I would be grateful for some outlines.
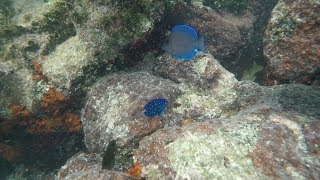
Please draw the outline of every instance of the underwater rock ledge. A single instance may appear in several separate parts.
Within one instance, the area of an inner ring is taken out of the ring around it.
[[[132,126],[137,125],[135,135],[119,133],[113,135],[118,142],[118,151],[123,145],[124,140],[131,138],[136,139],[139,143],[135,145],[129,145],[133,156],[129,156],[125,161],[132,161],[141,168],[141,176],[148,179],[169,178],[198,178],[203,179],[211,177],[248,178],[318,178],[320,169],[319,162],[320,149],[316,145],[320,138],[318,134],[320,126],[318,107],[320,107],[320,88],[301,85],[284,85],[269,87],[262,86],[249,81],[238,81],[215,60],[211,54],[198,55],[193,63],[183,62],[176,66],[178,71],[173,71],[176,63],[167,53],[159,58],[161,63],[155,66],[154,73],[175,81],[164,80],[145,72],[121,73],[107,77],[95,85],[88,97],[87,106],[83,109],[82,119],[84,126],[86,143],[89,148],[89,152],[96,152],[101,155],[108,144],[112,139],[107,133],[120,129],[129,130]],[[151,94],[147,97],[161,96],[168,98],[170,103],[163,116],[149,119],[143,116],[143,101],[133,97],[146,97],[149,90]],[[206,82],[206,77],[210,77],[211,73],[216,79],[208,84],[199,82]],[[227,103],[218,97],[221,92],[229,99]],[[121,116],[119,123],[113,123],[113,126],[105,126]],[[212,115],[211,109],[216,109],[219,115]],[[123,163],[115,161],[115,170]],[[188,113],[188,107],[197,113]],[[202,89],[200,94],[193,89]],[[127,128],[123,128],[127,123],[132,124]],[[180,111],[178,106],[183,106],[184,110]],[[218,98],[215,102],[207,100]],[[172,62],[174,66],[167,66]],[[117,156],[124,156],[120,152]],[[160,66],[173,68],[162,68]],[[186,72],[191,72],[186,76]],[[98,119],[100,123],[95,123]],[[298,106],[295,102],[299,102]]]

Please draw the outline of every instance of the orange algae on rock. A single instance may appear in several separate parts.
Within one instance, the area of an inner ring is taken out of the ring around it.
[[[50,132],[56,132],[57,130],[71,132],[79,132],[82,127],[82,126],[79,115],[75,113],[66,110],[69,103],[69,101],[64,95],[64,94],[58,91],[53,88],[49,88],[49,90],[44,94],[43,95],[41,99],[41,107],[44,108],[45,112],[50,116],[44,119],[38,120],[38,122],[35,122],[37,126],[31,126],[28,130],[29,132],[38,133],[43,132],[41,131]]]
[[[79,115],[72,113],[67,113],[63,115],[58,117],[50,117],[46,119],[42,119],[32,122],[32,125],[27,127],[26,131],[31,134],[51,133],[58,132],[78,132],[81,130],[82,126]]]
[[[41,99],[41,105],[45,110],[47,113],[51,113],[55,115],[57,115],[60,111],[61,113],[61,109],[63,109],[66,103],[66,99],[63,93],[57,91],[53,88],[49,88],[49,90],[44,94],[43,95]]]
[[[18,104],[11,104],[10,109],[12,113],[12,116],[15,118],[27,118],[29,117],[31,113],[23,106]]]
[[[42,78],[42,76],[40,75],[34,74],[33,76],[32,74],[32,79],[36,81],[40,81]]]
[[[50,106],[51,105],[59,103],[66,100],[65,95],[64,97],[63,93],[57,91],[53,88],[49,88],[48,92],[43,95],[41,101],[42,99],[41,106],[45,108]]]
[[[12,114],[12,118],[0,122],[0,130],[1,134],[8,134],[13,133],[14,126],[22,127],[26,133],[31,134],[51,133],[58,132],[78,132],[81,130],[82,126],[79,115],[71,111],[69,106],[69,100],[61,93],[52,88],[50,88],[42,97],[41,101],[41,105],[39,108],[33,109],[33,112],[29,111],[24,106],[17,104],[11,104],[10,109]],[[37,117],[37,112],[45,112],[41,118]]]
[[[127,173],[126,171],[126,174],[136,177],[140,178],[141,176],[142,171],[142,167],[137,163],[135,163],[134,162],[133,167],[131,167],[128,171]]]
[[[32,61],[34,66],[34,70],[33,74],[32,79],[36,81],[39,81],[43,79],[43,80],[47,81],[48,79],[43,73],[43,69],[41,65],[38,61],[39,59],[43,59],[41,57],[37,58],[39,57],[36,58]]]
[[[42,74],[43,72],[43,70],[40,64],[37,59],[37,58],[33,60],[33,63],[35,71],[37,74]]]
[[[82,126],[80,119],[80,116],[76,114],[72,113],[68,113],[64,115],[64,125],[65,123],[67,127],[66,127],[68,132],[77,132],[81,130]]]

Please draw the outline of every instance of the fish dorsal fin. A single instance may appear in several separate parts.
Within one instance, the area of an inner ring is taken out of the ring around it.
[[[174,27],[171,32],[173,33],[176,32],[181,32],[189,34],[193,39],[195,41],[197,41],[198,37],[197,33],[194,28],[188,25],[178,25]]]

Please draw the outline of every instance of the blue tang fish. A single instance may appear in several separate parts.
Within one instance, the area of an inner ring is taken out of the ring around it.
[[[192,60],[192,58],[196,56],[198,51],[199,50],[204,52],[205,51],[204,38],[203,36],[197,34],[196,30],[192,27],[187,25],[176,25],[172,30],[169,36],[165,41],[163,46],[162,49],[173,55],[175,57],[184,60]]]
[[[161,116],[165,109],[168,103],[169,102],[165,99],[161,98],[154,98],[156,99],[151,99],[144,107],[144,112],[145,116],[149,117],[153,117],[157,115],[160,116]]]

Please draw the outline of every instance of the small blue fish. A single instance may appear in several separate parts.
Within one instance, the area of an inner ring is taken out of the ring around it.
[[[151,99],[144,107],[144,112],[145,116],[149,117],[153,117],[157,115],[160,116],[161,116],[165,109],[167,105],[168,101],[166,99],[160,98],[154,98],[156,99]]]
[[[176,25],[172,30],[169,36],[165,41],[163,46],[162,49],[168,52],[174,56],[175,57],[184,60],[192,60],[193,56],[194,58],[199,50],[204,52],[205,51],[204,38],[202,35],[198,35],[194,28],[190,26],[186,25]]]

